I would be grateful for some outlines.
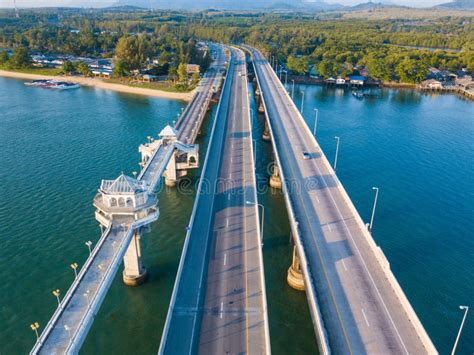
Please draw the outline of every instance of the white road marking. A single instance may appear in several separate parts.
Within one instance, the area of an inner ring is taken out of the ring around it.
[[[370,327],[370,325],[367,318],[365,313],[364,310],[365,309],[361,309],[363,316],[368,327]]]
[[[226,226],[228,229],[229,224],[229,220],[227,217],[226,222]]]
[[[220,317],[222,320],[223,314],[223,302],[221,302],[220,313]]]
[[[226,252],[224,255],[224,265],[226,265]]]
[[[343,259],[341,259],[343,266],[346,272],[348,270],[345,263]]]
[[[332,232],[331,226],[329,222],[327,225],[330,232],[331,231]]]

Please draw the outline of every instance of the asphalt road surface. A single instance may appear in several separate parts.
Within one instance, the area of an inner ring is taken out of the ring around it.
[[[232,48],[233,62],[229,68],[225,85],[202,177],[204,187],[197,199],[194,221],[184,249],[177,280],[160,349],[161,353],[171,354],[182,353],[221,354],[261,354],[270,352],[269,344],[261,246],[259,216],[256,201],[256,189],[245,60],[243,52]]]

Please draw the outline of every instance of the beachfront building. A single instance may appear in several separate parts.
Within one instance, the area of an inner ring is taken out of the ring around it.
[[[420,85],[421,88],[426,89],[438,90],[443,88],[443,84],[439,80],[431,79],[427,79],[429,80],[422,81]]]
[[[363,86],[367,78],[363,76],[350,76],[349,79],[350,85],[359,86]]]

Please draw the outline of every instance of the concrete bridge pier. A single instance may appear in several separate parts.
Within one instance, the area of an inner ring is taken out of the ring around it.
[[[269,130],[269,126],[267,120],[264,120],[264,130],[262,135],[262,139],[265,141],[270,141],[271,139],[270,131]]]
[[[291,266],[289,267],[287,277],[287,281],[290,286],[296,290],[300,291],[304,291],[305,290],[304,279],[301,269],[300,264],[300,260],[297,254],[296,248],[293,244],[293,254]]]
[[[124,261],[123,282],[128,286],[137,286],[143,284],[146,280],[148,274],[147,270],[142,264],[141,250],[140,245],[141,233],[137,230],[134,235],[126,252],[123,259]]]
[[[275,162],[273,165],[273,172],[271,176],[270,175],[269,183],[270,187],[278,189],[282,189],[282,184],[281,177],[279,173],[279,168],[277,164]]]
[[[178,173],[176,167],[176,158],[174,153],[173,156],[170,160],[167,166],[166,170],[164,174],[165,178],[165,185],[171,187],[172,187],[176,186],[178,179]]]

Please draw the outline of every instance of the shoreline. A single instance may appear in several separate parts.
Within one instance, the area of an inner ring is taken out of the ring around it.
[[[173,100],[191,101],[194,94],[195,90],[187,93],[170,92],[161,90],[128,86],[123,84],[109,83],[97,78],[91,78],[70,76],[64,76],[46,75],[0,70],[0,76],[10,78],[30,80],[52,80],[67,81],[79,84],[85,86],[125,93],[151,97],[160,98],[175,99]]]

